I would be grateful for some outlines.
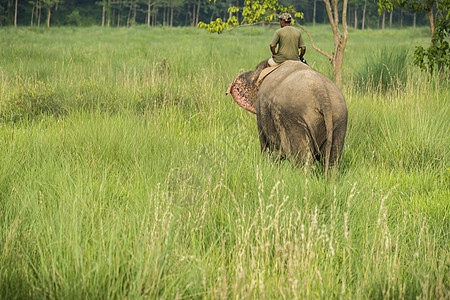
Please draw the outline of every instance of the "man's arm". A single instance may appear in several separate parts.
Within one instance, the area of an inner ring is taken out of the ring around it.
[[[275,50],[276,50],[276,46],[272,44],[270,44],[270,49],[272,53],[272,56],[275,56],[277,54]]]
[[[306,52],[306,46],[303,46],[299,49],[301,49],[300,54],[300,58],[301,60]]]

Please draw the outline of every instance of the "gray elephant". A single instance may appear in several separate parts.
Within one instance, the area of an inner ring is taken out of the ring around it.
[[[291,159],[296,165],[303,164],[311,165],[317,159],[324,164],[326,178],[329,169],[339,169],[343,150],[347,124],[347,108],[345,100],[341,92],[331,80],[302,62],[296,61],[288,61],[274,70],[261,81],[260,74],[268,71],[266,62],[259,63],[255,71],[251,70],[238,75],[228,88],[227,94],[230,93],[239,106],[257,115],[257,124],[262,152],[269,151],[278,157]]]

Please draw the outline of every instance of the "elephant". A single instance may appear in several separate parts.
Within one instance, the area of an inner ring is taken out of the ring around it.
[[[268,67],[267,61],[263,61],[253,70],[247,71],[237,76],[230,85],[226,94],[230,93],[239,106],[255,114],[257,118],[257,126],[261,148],[261,152],[271,152],[274,156],[287,159],[295,165],[312,165],[315,160],[319,160],[324,166],[325,177],[329,176],[327,171],[339,170],[346,132],[348,113],[344,97],[336,85],[327,77],[300,61],[288,61],[279,66],[264,78],[262,82],[260,76],[264,69]]]

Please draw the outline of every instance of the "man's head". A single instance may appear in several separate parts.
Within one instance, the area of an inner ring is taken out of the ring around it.
[[[291,24],[291,20],[292,16],[288,13],[284,13],[278,16],[278,19],[279,17],[281,27],[288,26]]]

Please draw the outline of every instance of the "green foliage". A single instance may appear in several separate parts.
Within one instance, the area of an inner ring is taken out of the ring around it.
[[[54,6],[63,2],[65,0],[41,0],[41,2],[44,8],[45,7],[50,8]]]
[[[0,26],[4,25],[5,20],[6,22],[8,21],[8,17],[6,7],[5,9],[5,4],[1,3],[0,4]]]
[[[222,33],[230,28],[230,26],[235,26],[239,25],[238,19],[234,16],[233,16],[226,21],[228,22],[223,22],[222,18],[218,18],[214,21],[212,21],[208,24],[207,24],[203,22],[199,22],[198,26],[199,28],[203,28],[210,32]]]
[[[74,10],[67,16],[66,23],[68,25],[76,26],[80,26],[81,24],[81,18],[80,14],[78,10]]]
[[[441,74],[450,67],[450,47],[448,42],[450,35],[450,0],[379,0],[378,2],[380,15],[383,10],[392,11],[396,7],[407,8],[416,12],[433,12],[433,7],[436,6],[436,23],[433,36],[431,38],[431,46],[425,49],[423,46],[417,46],[414,55],[414,64],[424,71],[430,72],[432,74],[436,66],[439,70]]]
[[[277,15],[282,13],[287,12],[298,18],[303,18],[303,13],[297,12],[292,5],[288,7],[286,7],[278,3],[278,0],[245,0],[242,12],[243,19],[240,24],[252,24],[263,21],[266,22],[270,22],[276,19]],[[239,25],[239,20],[234,16],[233,16],[225,22],[219,18],[207,24],[203,22],[199,22],[198,27],[203,28],[212,33],[221,33],[229,29],[231,25],[233,27]],[[239,8],[233,6],[227,10],[231,14],[239,12]]]
[[[441,75],[445,70],[450,70],[450,46],[449,42],[450,32],[450,0],[445,0],[442,4],[438,4],[438,9],[446,15],[439,15],[432,40],[431,46],[426,49],[420,46],[416,47],[414,54],[414,64],[420,67],[424,71],[430,72],[432,75],[436,65]]]
[[[32,119],[46,115],[56,115],[61,113],[61,107],[56,97],[54,88],[40,81],[33,84],[21,80],[22,84],[21,85],[6,102],[4,102],[0,108],[0,117],[3,122],[16,122],[25,119]]]

